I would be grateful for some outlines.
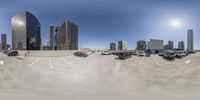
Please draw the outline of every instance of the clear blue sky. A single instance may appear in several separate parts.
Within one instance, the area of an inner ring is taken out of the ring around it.
[[[200,5],[200,0],[1,0],[0,5],[0,33],[6,33],[8,36],[8,42],[11,43],[11,17],[17,13],[25,10],[30,12],[37,17],[41,24],[42,36],[43,43],[47,44],[48,34],[48,24],[53,24],[58,25],[64,22],[64,20],[70,20],[79,25],[79,47],[100,48],[108,48],[110,42],[116,42],[116,44],[118,40],[124,40],[128,42],[128,48],[135,48],[137,40],[148,40],[152,38],[164,39],[166,44],[168,40],[172,40],[175,42],[175,46],[177,45],[177,41],[184,40],[186,45],[187,33],[187,29],[193,29],[194,31],[195,48],[200,50]],[[174,27],[170,24],[171,20],[178,20],[182,23],[180,27]]]

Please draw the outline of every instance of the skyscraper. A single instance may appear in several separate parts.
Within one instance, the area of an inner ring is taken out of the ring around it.
[[[118,50],[127,50],[127,44],[129,44],[125,41],[118,41]]]
[[[56,49],[61,50],[78,50],[78,26],[72,22],[68,21],[65,21],[59,28],[58,32],[57,36],[58,34],[58,42],[57,40],[58,44],[57,46],[58,48]]]
[[[54,26],[53,25],[49,25],[48,34],[49,48],[50,50],[54,50],[54,31],[55,33]]]
[[[184,41],[179,41],[178,44],[178,49],[183,50],[185,50]]]
[[[111,44],[110,42],[110,50],[116,50],[116,43],[112,42]]]
[[[193,34],[193,30],[191,29],[189,29],[187,33],[187,50],[193,51],[192,50],[194,49],[193,45],[194,46]]]
[[[155,53],[159,52],[159,51],[164,49],[164,41],[162,40],[154,39],[150,39],[149,48],[151,51],[151,52]]]
[[[56,26],[55,28],[54,41],[54,50],[57,50],[58,42],[58,34],[60,25]]]
[[[174,45],[173,41],[168,41],[168,48],[169,50],[173,50],[174,49]]]
[[[1,46],[2,50],[7,50],[7,43],[6,34],[1,34],[1,44],[2,48]]]
[[[137,42],[137,50],[141,50],[145,51],[146,49],[146,41],[142,40],[138,41]]]
[[[12,23],[11,21],[12,27],[12,49],[17,50],[40,50],[41,42],[41,35],[40,37],[41,32],[40,28],[40,24],[36,17],[30,13],[26,11],[24,12],[18,13],[18,14],[12,17]]]

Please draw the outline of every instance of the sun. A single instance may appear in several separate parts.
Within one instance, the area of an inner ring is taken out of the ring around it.
[[[176,20],[171,20],[170,22],[170,26],[175,27],[181,27],[182,23],[180,20],[174,19]]]

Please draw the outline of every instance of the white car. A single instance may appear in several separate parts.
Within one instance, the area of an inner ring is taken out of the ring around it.
[[[143,51],[139,51],[138,54],[138,56],[145,56],[145,52]]]

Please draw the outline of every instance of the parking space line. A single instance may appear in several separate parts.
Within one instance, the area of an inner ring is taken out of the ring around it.
[[[55,71],[54,70],[54,67],[53,67],[51,59],[49,57],[49,63],[51,70]]]
[[[143,57],[141,61],[140,60],[139,64],[143,64],[142,63],[145,57]]]
[[[158,66],[159,63],[158,62],[152,54],[153,61],[154,60]]]
[[[67,61],[62,58],[59,58],[59,59],[68,64],[72,65],[72,63]]]
[[[28,65],[28,67],[30,67],[37,62],[40,58],[37,58],[35,61]]]

